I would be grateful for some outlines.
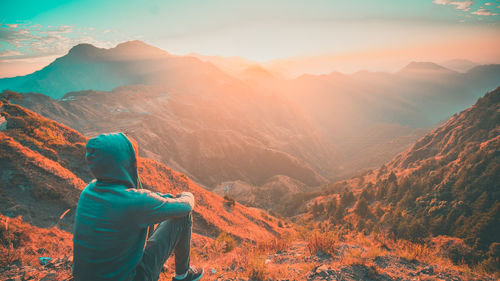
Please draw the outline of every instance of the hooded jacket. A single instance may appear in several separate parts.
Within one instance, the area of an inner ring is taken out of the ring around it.
[[[73,275],[77,281],[132,280],[135,275],[135,269],[142,257],[148,233],[147,227],[170,218],[186,216],[191,212],[194,206],[194,199],[192,193],[184,192],[175,198],[168,194],[156,193],[143,189],[138,178],[137,165],[137,155],[129,139],[122,132],[112,134],[103,134],[89,140],[86,146],[86,156],[87,162],[95,178],[82,192],[79,199],[76,211],[73,243],[74,249]]]

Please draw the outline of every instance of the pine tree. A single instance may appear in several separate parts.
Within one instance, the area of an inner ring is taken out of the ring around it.
[[[360,197],[356,203],[355,207],[354,208],[354,212],[360,216],[365,218],[369,215],[369,211],[368,204],[365,198],[364,197]]]

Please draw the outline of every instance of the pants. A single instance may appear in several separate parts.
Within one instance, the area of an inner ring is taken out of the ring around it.
[[[175,270],[176,274],[182,275],[189,269],[190,259],[190,255],[192,220],[191,213],[189,215],[179,218],[165,220],[158,226],[147,241],[142,259],[136,268],[136,275],[133,281],[157,281],[162,270],[164,264],[174,250],[175,256]]]

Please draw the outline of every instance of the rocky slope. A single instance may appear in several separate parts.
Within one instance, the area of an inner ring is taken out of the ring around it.
[[[454,281],[469,280],[494,281],[494,277],[479,272],[472,272],[465,267],[454,266],[446,256],[446,249],[458,242],[442,237],[436,238],[431,246],[427,246],[389,239],[383,236],[366,236],[354,233],[331,232],[325,233],[311,232],[296,236],[289,236],[280,240],[265,241],[254,244],[243,244],[226,250],[226,244],[218,239],[211,241],[195,234],[193,240],[192,263],[205,268],[204,280],[312,280],[392,281],[415,280],[445,280]],[[14,281],[42,280],[46,281],[63,280],[70,281],[72,260],[71,234],[55,228],[39,228],[29,225],[20,218],[11,218],[0,215],[1,238],[0,251],[2,251],[0,273],[2,280]],[[160,281],[171,280],[174,264],[171,257],[160,276]],[[5,241],[14,242],[9,248],[4,246]]]

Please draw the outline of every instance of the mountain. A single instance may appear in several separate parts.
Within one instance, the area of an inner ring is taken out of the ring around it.
[[[264,185],[272,176],[281,175],[292,177],[311,187],[321,185],[335,170],[335,150],[298,107],[284,97],[273,93],[256,91],[252,85],[228,75],[211,64],[192,57],[177,57],[139,41],[130,41],[109,49],[100,49],[88,44],[77,45],[66,54],[39,72],[16,78],[34,86],[11,88],[43,93],[59,100],[44,99],[35,94],[27,94],[21,104],[90,136],[99,132],[107,132],[119,129],[129,131],[144,143],[144,154],[187,174],[198,182],[210,188],[224,181],[233,180],[242,180],[252,185]],[[83,91],[78,89],[93,89]]]
[[[452,74],[456,73],[456,72],[435,63],[431,62],[410,62],[410,63],[399,71],[398,74],[411,75],[427,75],[431,74],[434,75],[441,75]]]
[[[94,90],[109,91],[118,86],[138,84],[170,84],[174,85],[180,81],[196,79],[203,79],[215,76],[223,83],[224,78],[221,71],[209,63],[205,63],[193,57],[180,57],[171,55],[164,51],[140,41],[130,41],[118,45],[114,48],[107,49],[99,48],[89,44],[80,44],[75,46],[64,56],[57,59],[46,67],[29,75],[11,78],[0,79],[0,89],[8,89],[20,92],[33,92],[44,93],[53,98],[60,98],[69,92],[84,90]]]
[[[128,86],[118,88],[111,92],[86,91],[69,93],[60,100],[54,100],[39,94],[25,94],[23,99],[18,103],[57,121],[72,127],[90,136],[100,133],[120,130],[128,132],[143,144],[142,155],[158,160],[186,173],[198,182],[210,188],[224,181],[241,180],[253,185],[262,185],[275,175],[284,175],[300,181],[309,186],[318,186],[326,181],[324,174],[329,172],[328,167],[334,167],[334,151],[323,139],[299,109],[277,95],[268,96],[251,92],[246,88],[241,88],[209,91],[209,84],[203,84],[179,91],[167,87],[145,86]],[[200,93],[198,87],[204,87],[206,92]]]
[[[275,183],[288,184],[281,190],[296,190],[294,180],[312,189],[329,181],[351,177],[361,170],[372,169],[390,160],[435,126],[456,112],[470,105],[479,97],[477,93],[488,91],[499,85],[500,69],[498,65],[477,66],[466,73],[459,73],[430,62],[412,62],[399,73],[360,71],[352,74],[332,73],[328,75],[305,75],[293,80],[282,79],[261,65],[237,58],[211,57],[220,64],[239,65],[235,74],[229,75],[211,63],[189,56],[175,56],[139,41],[130,41],[109,49],[102,49],[86,44],[77,45],[65,55],[38,72],[23,77],[0,79],[0,90],[13,81],[18,81],[13,90],[40,92],[56,99],[45,99],[35,94],[26,94],[26,98],[18,103],[77,130],[88,136],[115,130],[125,130],[143,142],[143,155],[152,158],[188,175],[194,180],[210,190],[223,183],[241,181],[248,187],[275,186]],[[292,179],[275,181],[280,176]]]
[[[498,248],[500,240],[498,235],[500,228],[500,87],[478,99],[475,105],[453,116],[444,124],[416,142],[412,147],[378,169],[348,180],[330,186],[311,201],[309,218],[315,217],[323,220],[327,219],[333,224],[345,226],[368,232],[387,232],[389,235],[414,241],[425,241],[431,237],[446,235],[462,238],[467,246],[456,248],[449,255],[455,263],[465,263],[471,266],[481,266],[492,273],[500,270]]]
[[[477,66],[479,66],[479,64],[471,61],[470,60],[460,59],[452,59],[454,60],[449,60],[441,63],[441,65],[447,68],[455,71],[464,73]]]
[[[213,64],[228,74],[236,77],[242,72],[251,67],[258,66],[258,63],[241,57],[232,57],[212,56],[208,56],[195,53],[189,53],[188,56],[197,58],[203,61],[208,62]]]
[[[67,231],[71,231],[76,204],[81,191],[92,178],[85,161],[85,144],[87,139],[76,131],[21,107],[3,100],[0,106],[2,115],[6,120],[6,126],[0,133],[1,195],[0,213],[13,217],[21,215],[23,220],[34,226],[45,228],[58,224]],[[245,207],[238,203],[228,207],[223,198],[200,187],[184,175],[176,172],[164,165],[148,158],[140,158],[138,164],[141,181],[145,188],[161,192],[174,194],[183,191],[190,191],[196,196],[197,205],[193,214],[194,222],[194,232],[203,236],[216,238],[222,231],[240,240],[261,241],[275,237],[282,231],[275,221],[262,218],[260,210]],[[60,222],[58,218],[61,214],[65,215]]]
[[[340,153],[339,158],[343,164],[345,176],[352,176],[354,169],[348,167],[372,168],[387,162],[400,152],[405,150],[428,130],[439,124],[455,113],[470,106],[480,97],[479,93],[490,91],[500,85],[500,65],[487,65],[474,67],[464,74],[452,71],[433,63],[423,63],[412,62],[397,73],[391,73],[360,71],[350,75],[335,72],[328,75],[304,75],[289,82],[284,91],[291,100],[299,104],[324,133]],[[368,159],[370,154],[360,155],[359,151],[369,151],[379,145],[379,158]],[[338,171],[339,176],[343,173]]]

